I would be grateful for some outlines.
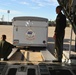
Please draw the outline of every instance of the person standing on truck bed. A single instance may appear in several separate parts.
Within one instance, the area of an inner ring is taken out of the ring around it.
[[[2,35],[0,43],[0,59],[3,58],[1,59],[7,60],[8,55],[9,55],[12,50],[12,48],[16,47],[15,46],[6,41],[6,35]]]
[[[65,15],[62,14],[62,7],[61,6],[57,6],[56,9],[56,13],[58,14],[56,20],[56,26],[54,36],[55,42],[55,46],[56,54],[58,61],[56,62],[62,62],[62,58],[63,50],[63,41],[65,33],[66,23],[66,19]]]

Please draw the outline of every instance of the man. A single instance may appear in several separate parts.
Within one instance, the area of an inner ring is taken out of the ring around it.
[[[14,46],[8,42],[6,40],[6,35],[2,35],[1,39],[2,39],[0,42],[0,59],[8,60],[7,59],[8,56],[12,50],[12,48],[16,47]]]
[[[66,19],[65,15],[63,15],[61,11],[62,11],[62,7],[61,6],[57,6],[56,9],[56,13],[58,14],[56,20],[56,26],[54,35],[55,43],[56,54],[57,56],[58,62],[62,62],[62,58],[63,50],[63,41],[65,33],[66,23]]]

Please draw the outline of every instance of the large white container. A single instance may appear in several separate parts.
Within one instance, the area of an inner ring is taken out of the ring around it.
[[[13,44],[17,46],[35,46],[46,47],[47,45],[48,31],[48,19],[39,17],[14,17],[12,21],[14,22],[12,22],[13,28]]]

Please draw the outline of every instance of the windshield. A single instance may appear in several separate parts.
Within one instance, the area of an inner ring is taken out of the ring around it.
[[[47,44],[44,48],[43,46],[41,47],[32,47],[26,46],[26,48],[23,44],[23,46],[17,46],[17,47],[12,49],[12,51],[8,57],[9,60],[8,59],[8,63],[10,61],[17,62],[53,62],[51,61],[56,60],[55,56],[54,55],[54,43],[55,41],[52,37],[54,33],[55,32],[53,32],[55,27],[48,27],[48,35]],[[2,31],[3,32],[7,35],[7,41],[11,43],[12,44],[14,43],[12,42],[13,36],[13,26],[7,26],[4,25],[0,26],[1,35],[2,33],[3,35]],[[64,42],[64,47],[65,51],[69,50],[69,42],[67,42],[71,39],[69,38],[70,36],[69,30],[70,32],[71,30],[71,28],[67,27],[66,30],[66,32]],[[74,49],[75,45],[75,40],[74,42],[75,38],[73,37],[72,36],[73,41],[72,42],[72,49]],[[73,36],[76,36],[74,34],[73,32]],[[21,37],[22,32],[20,35]],[[68,55],[69,53],[70,52],[67,53]],[[66,52],[64,52],[65,53],[66,55]],[[24,38],[26,38],[25,36]],[[8,31],[5,31],[6,30]],[[26,36],[26,33],[25,34]]]
[[[53,60],[57,60],[56,56],[55,55],[55,39],[53,37],[55,29],[56,24],[54,23],[57,21],[52,21],[48,22],[50,21],[46,18],[39,17],[23,16],[25,17],[20,16],[22,17],[14,17],[12,21],[12,26],[11,24],[10,26],[8,21],[8,25],[0,25],[0,37],[2,37],[2,35],[6,35],[6,41],[10,43],[10,44],[14,46],[12,48],[9,52],[9,49],[7,53],[7,50],[4,55],[5,57],[6,53],[8,55],[6,60],[5,61],[9,62],[7,61],[21,62],[52,62]],[[70,56],[70,55],[72,53],[75,57],[75,42],[76,42],[75,40],[76,34],[74,34],[75,30],[75,26],[76,27],[74,23],[73,28],[72,30],[72,27],[70,25],[67,25],[66,29],[65,30],[64,46],[63,49],[64,49],[63,54],[63,61],[64,63],[66,61],[67,63],[66,59],[68,60]],[[0,61],[4,61],[4,60],[3,56]],[[64,0],[57,1],[59,1],[59,5],[61,3],[63,2],[60,2],[61,1],[63,1]],[[63,4],[60,5],[64,5],[67,3],[65,1],[64,4]],[[68,12],[69,14],[70,15],[70,13],[68,11],[68,9],[65,11]],[[68,51],[71,50],[73,51],[71,53]],[[6,51],[6,47],[8,50],[7,46],[7,44],[5,49]],[[49,23],[51,22],[51,27]],[[69,22],[68,20],[68,24],[69,24],[70,24]],[[65,12],[64,14],[66,14]],[[2,38],[1,39],[2,41]]]

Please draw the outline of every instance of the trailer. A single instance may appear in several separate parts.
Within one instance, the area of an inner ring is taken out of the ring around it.
[[[43,47],[47,47],[47,43],[48,33],[48,19],[39,17],[31,17],[27,16],[29,17],[14,17],[12,21],[13,29],[13,44],[17,46],[28,46]]]

